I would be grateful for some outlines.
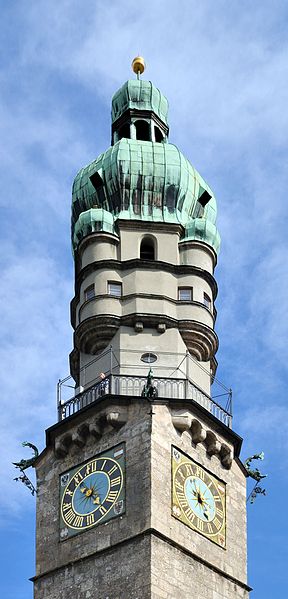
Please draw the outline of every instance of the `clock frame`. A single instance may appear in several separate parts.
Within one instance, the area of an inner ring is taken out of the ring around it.
[[[64,473],[60,474],[60,541],[82,532],[92,528],[111,519],[123,514],[125,510],[125,443],[105,451]]]
[[[172,446],[172,515],[183,523],[223,548],[226,548],[226,486],[224,482],[220,480],[186,454]]]

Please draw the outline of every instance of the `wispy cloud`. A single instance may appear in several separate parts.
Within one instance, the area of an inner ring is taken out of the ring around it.
[[[234,389],[237,430],[248,438],[244,451],[265,449],[272,467],[278,468],[284,448],[287,453],[286,368],[287,311],[287,173],[284,167],[287,162],[288,46],[286,32],[288,10],[285,2],[219,0],[215,2],[147,0],[143,5],[127,0],[49,1],[39,0],[33,3],[6,3],[2,10],[0,73],[1,95],[0,111],[1,237],[1,399],[1,464],[9,493],[0,496],[1,507],[21,516],[30,497],[25,488],[13,494],[13,469],[10,463],[23,456],[20,441],[27,439],[44,446],[43,429],[55,420],[55,383],[59,376],[66,373],[71,342],[68,305],[72,294],[72,264],[69,235],[71,184],[76,171],[108,146],[110,138],[109,112],[111,95],[131,74],[129,62],[139,52],[144,55],[148,66],[146,74],[169,97],[171,141],[177,143],[215,191],[219,207],[219,227],[223,242],[216,274],[220,287],[217,328],[220,337],[219,376]]]

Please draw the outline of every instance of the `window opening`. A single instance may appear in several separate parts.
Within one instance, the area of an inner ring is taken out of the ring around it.
[[[207,190],[203,190],[201,194],[198,198],[193,211],[192,217],[195,218],[200,218],[203,216],[205,207],[208,203],[212,197]]]
[[[150,141],[150,127],[148,121],[139,120],[134,123],[136,131],[136,139],[139,140],[146,141]]]
[[[146,363],[152,363],[156,362],[158,358],[157,357],[154,353],[149,352],[142,354],[141,359],[141,361],[142,361]]]
[[[193,290],[190,286],[189,288],[179,287],[178,290],[178,300],[183,301],[192,301],[193,297]]]
[[[144,238],[141,243],[140,250],[140,259],[151,260],[155,260],[155,250],[153,241],[150,239]]]
[[[211,306],[212,304],[211,299],[205,292],[204,294],[204,305],[210,310],[211,310]]]
[[[95,297],[95,288],[93,283],[92,285],[91,285],[85,289],[84,294],[85,301],[87,301]]]
[[[164,136],[163,138],[163,134],[159,128],[155,126],[154,128],[155,140],[155,141],[160,143],[161,141],[162,143]]]
[[[90,180],[95,190],[97,198],[101,207],[104,204],[105,200],[104,183],[102,178],[101,177],[97,171],[90,176]]]
[[[125,138],[130,139],[130,125],[129,123],[125,123],[120,129],[118,135],[118,140]]]
[[[108,281],[108,294],[117,297],[121,297],[122,295],[122,283],[115,282],[111,281]]]

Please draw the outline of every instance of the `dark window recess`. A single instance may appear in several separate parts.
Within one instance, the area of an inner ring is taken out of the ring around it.
[[[204,305],[210,310],[211,310],[211,306],[212,304],[211,299],[204,291]]]
[[[179,187],[173,184],[169,185],[168,185],[165,191],[165,195],[164,202],[169,212],[172,213],[174,212],[176,205],[179,188]]]
[[[208,202],[209,202],[212,197],[211,194],[209,194],[207,190],[204,190],[204,191],[198,199],[198,201],[201,205],[204,208]]]
[[[127,123],[120,128],[118,136],[119,140],[123,138],[131,139],[130,138],[130,125],[131,124]]]
[[[192,215],[193,218],[200,218],[203,216],[205,207],[208,203],[212,197],[207,190],[203,190],[203,191],[200,196],[199,196],[194,208]]]
[[[97,171],[90,176],[90,180],[95,190],[97,196],[97,200],[96,205],[98,202],[100,206],[103,206],[105,202],[105,197],[104,184],[103,180]]]
[[[163,134],[159,128],[155,126],[154,130],[155,134],[155,141],[158,142],[162,142],[164,137]]]
[[[73,220],[76,222],[81,212],[81,203],[79,199],[77,197],[76,200],[73,202],[72,211]]]
[[[95,297],[95,291],[94,284],[91,285],[85,289],[84,293],[85,301],[87,301]]]
[[[141,360],[142,361],[146,363],[155,363],[153,362],[157,361],[157,357],[154,353],[148,352],[143,354],[142,353]]]
[[[136,132],[136,139],[139,140],[146,141],[150,141],[150,127],[148,121],[139,120],[134,123],[135,124]]]
[[[140,250],[140,259],[151,260],[155,260],[155,253],[154,244],[152,240],[148,239],[143,239],[141,243]]]

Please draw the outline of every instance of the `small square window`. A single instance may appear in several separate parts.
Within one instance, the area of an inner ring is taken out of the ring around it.
[[[192,288],[187,288],[181,287],[179,288],[178,289],[178,300],[183,301],[192,301],[193,297],[193,292]]]
[[[114,282],[108,282],[108,294],[117,297],[121,297],[122,295],[122,283]]]
[[[210,311],[211,309],[211,307],[212,303],[210,298],[205,292],[204,294],[204,304]]]
[[[94,284],[86,288],[84,292],[85,301],[87,301],[95,297],[95,291]]]

